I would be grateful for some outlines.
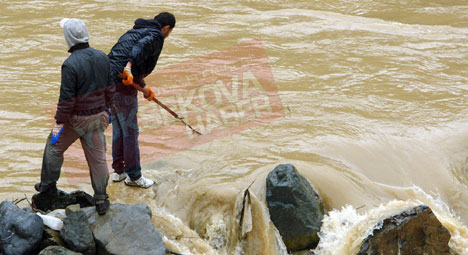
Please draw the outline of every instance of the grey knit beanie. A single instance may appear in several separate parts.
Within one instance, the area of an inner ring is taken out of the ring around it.
[[[86,26],[82,20],[78,19],[71,19],[65,18],[60,21],[60,26],[63,28],[64,32],[64,36],[68,46],[70,48],[77,44],[84,43],[88,43],[89,39],[88,31]]]

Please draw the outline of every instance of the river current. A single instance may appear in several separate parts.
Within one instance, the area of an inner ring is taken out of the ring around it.
[[[151,18],[162,10],[174,13],[177,19],[176,27],[166,41],[155,71],[146,81],[158,96],[204,135],[193,135],[163,110],[139,96],[140,141],[144,174],[159,183],[156,189],[143,190],[126,187],[123,183],[111,183],[108,188],[112,203],[147,203],[153,211],[153,222],[163,235],[168,249],[185,254],[287,254],[277,232],[269,219],[265,198],[265,177],[276,165],[292,163],[319,193],[329,213],[324,221],[316,254],[356,254],[362,240],[381,219],[420,204],[427,204],[452,235],[450,246],[454,253],[468,254],[468,95],[468,4],[463,0],[405,1],[332,0],[328,1],[163,1],[74,1],[1,1],[0,32],[0,198],[10,200],[33,195],[33,185],[39,180],[43,149],[53,123],[52,116],[59,92],[61,63],[69,56],[59,23],[63,17],[84,19],[90,34],[90,45],[107,53],[122,34],[131,28],[136,18]],[[59,187],[67,191],[79,189],[92,193],[86,162],[78,141],[66,154]],[[248,187],[251,197],[248,212],[249,222],[239,230],[235,220],[241,195]],[[111,127],[107,131],[108,162],[111,163]]]

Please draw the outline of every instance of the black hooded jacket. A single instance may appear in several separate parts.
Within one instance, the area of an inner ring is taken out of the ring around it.
[[[150,74],[154,69],[164,44],[164,37],[160,31],[161,26],[155,19],[136,19],[134,27],[121,36],[108,55],[110,59],[112,80],[116,86],[116,91],[137,95],[137,90],[130,86],[121,85],[121,80],[117,75],[122,72],[128,61],[132,62],[132,73],[134,77],[134,81],[143,87],[145,86],[143,78]]]
[[[110,65],[108,56],[104,53],[93,48],[89,47],[88,43],[74,45],[69,51],[73,53],[65,60],[62,66],[61,79],[60,95],[55,118],[58,123],[67,123],[72,115],[82,115],[86,116],[98,113],[113,107],[113,98],[114,88],[109,82],[109,75]]]

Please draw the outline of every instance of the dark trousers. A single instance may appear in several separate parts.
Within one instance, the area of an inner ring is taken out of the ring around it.
[[[43,192],[51,187],[55,187],[60,175],[61,169],[64,159],[63,155],[70,145],[74,143],[79,138],[88,164],[90,173],[92,186],[95,193],[94,196],[96,200],[107,199],[106,187],[107,189],[109,174],[106,159],[106,142],[104,132],[108,125],[109,121],[109,115],[106,111],[97,114],[88,116],[72,116],[69,123],[64,123],[64,128],[56,144],[51,144],[51,134],[49,135],[44,152],[42,166],[40,191]]]
[[[124,93],[116,92],[114,98],[115,106],[112,124],[113,128],[112,151],[113,162],[112,166],[115,172],[120,174],[126,172],[132,180],[138,180],[141,176],[140,153],[139,151],[138,136],[139,131],[137,118],[138,106],[138,102],[137,95],[129,95]]]

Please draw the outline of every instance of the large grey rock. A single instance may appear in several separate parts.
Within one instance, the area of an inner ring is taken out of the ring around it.
[[[110,254],[115,255],[166,255],[166,248],[163,242],[160,234],[153,225],[151,219],[152,214],[150,208],[144,204],[132,205],[116,204],[112,204],[105,215],[98,215],[94,208],[85,208],[84,210],[88,216],[88,222],[90,223],[94,236],[96,242],[97,254],[108,255]]]
[[[68,205],[79,204],[81,208],[93,206],[94,204],[94,198],[89,194],[83,191],[77,190],[79,191],[74,191],[70,193],[65,192],[61,190],[59,190],[55,193],[48,192],[44,193],[36,193],[32,198],[33,206],[38,209],[45,212],[50,210],[51,211],[58,209],[65,209]]]
[[[79,252],[85,255],[96,255],[96,249],[95,242],[93,237],[93,233],[89,224],[86,214],[82,210],[71,212],[63,221],[64,225],[60,232],[60,234],[67,248],[74,251]]]
[[[38,255],[81,255],[81,253],[74,252],[67,249],[63,247],[59,246],[49,246],[41,251]]]
[[[424,254],[427,255],[449,255],[450,251],[448,243],[451,237],[449,232],[440,222],[435,216],[430,208],[424,205],[420,205],[402,213],[391,217],[384,220],[381,227],[374,230],[372,234],[366,238],[360,248],[358,255],[395,255],[393,254],[406,255]]]
[[[4,255],[28,255],[33,253],[33,252],[38,246],[42,239],[43,231],[43,221],[38,215],[26,212],[9,201],[3,201],[0,205],[0,241],[1,239],[0,248]]]
[[[286,246],[289,251],[296,251],[315,248],[319,241],[318,233],[321,227],[324,214],[324,209],[322,201],[306,179],[300,175],[294,166],[290,164],[283,164],[277,166],[274,170],[269,173],[266,180],[266,197],[271,219],[278,230]]]

